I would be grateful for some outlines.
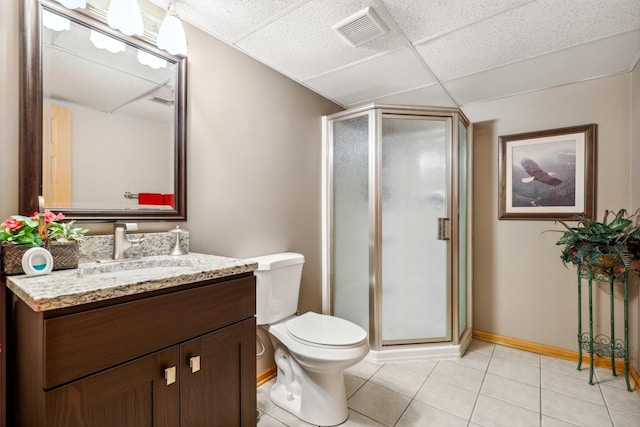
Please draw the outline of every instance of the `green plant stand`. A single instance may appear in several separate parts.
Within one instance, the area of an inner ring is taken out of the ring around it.
[[[577,267],[578,300],[578,341],[579,353],[577,370],[581,370],[583,351],[589,351],[589,384],[593,385],[594,363],[594,354],[603,357],[610,357],[612,375],[617,376],[615,358],[624,358],[624,374],[628,391],[634,391],[630,384],[629,377],[628,325],[628,270],[621,276],[594,271],[593,267],[585,268]],[[593,332],[593,304],[592,285],[594,281],[609,282],[610,292],[610,317],[611,337],[601,334],[594,337]],[[614,292],[614,282],[623,284],[623,299],[624,339],[615,339]],[[587,278],[588,284],[589,318],[589,331],[582,333],[582,278]]]

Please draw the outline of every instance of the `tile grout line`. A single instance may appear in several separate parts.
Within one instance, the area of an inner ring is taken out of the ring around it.
[[[415,397],[422,388],[423,388],[427,381],[440,363],[440,360],[437,360],[436,363],[430,371],[418,389],[413,395],[407,405],[401,413],[398,418],[394,423],[393,426],[396,426],[403,416],[409,407],[414,401]],[[422,404],[423,402],[418,401]]]
[[[539,425],[542,426],[543,424],[542,398],[542,358],[540,354],[538,354],[539,379],[538,389],[539,397],[539,405],[538,409],[539,415]]]
[[[395,393],[399,393],[394,390],[374,382],[370,381],[383,367],[387,365],[388,361],[380,365],[372,374],[368,376],[362,384],[351,394],[347,400],[347,409],[355,412],[363,416],[368,419],[380,424],[385,424],[367,415],[348,406],[348,400],[355,395],[357,391],[361,389],[365,384],[369,383],[376,386],[380,387]],[[394,427],[404,413],[404,410],[399,418],[394,423]],[[344,376],[344,370],[343,373]]]
[[[368,379],[364,379],[364,382],[353,391],[347,399],[347,409],[348,411],[352,411],[361,415],[362,416],[375,422],[377,422],[376,420],[365,414],[350,407],[348,402],[350,398],[354,396],[364,385],[370,382],[369,379],[371,378],[387,363],[384,363],[371,375],[368,378]],[[345,372],[343,370],[343,377]],[[360,377],[355,376],[359,379]],[[351,375],[353,374],[348,374]]]
[[[601,385],[600,378],[600,377],[597,372],[594,372],[596,379],[598,389],[603,400],[604,406],[606,410],[610,420],[611,426],[615,427],[615,422],[609,406],[605,395]]]
[[[369,416],[363,413],[351,408],[348,408],[348,410],[350,410],[354,412],[355,413],[359,414],[364,417],[370,420],[371,420],[376,423],[383,424],[381,423]],[[344,421],[346,422],[348,419]]]
[[[484,371],[484,374],[473,405],[472,409],[469,415],[469,419],[467,421],[467,427],[469,427],[470,426],[473,415],[476,408],[477,403],[479,399],[480,393],[484,384],[488,371],[490,365],[493,359],[495,350],[496,349],[496,345],[494,344],[490,354],[489,360],[486,367]]]

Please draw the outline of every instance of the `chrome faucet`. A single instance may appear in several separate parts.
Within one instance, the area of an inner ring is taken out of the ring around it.
[[[114,238],[112,259],[123,259],[127,258],[127,250],[133,246],[140,244],[145,240],[144,236],[134,239],[130,239],[127,235],[127,231],[134,231],[138,229],[137,223],[121,223],[119,222],[114,224]]]

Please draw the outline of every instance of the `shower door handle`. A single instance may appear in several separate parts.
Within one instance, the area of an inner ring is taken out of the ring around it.
[[[450,239],[447,232],[447,223],[449,220],[449,218],[438,218],[438,240],[448,240]]]

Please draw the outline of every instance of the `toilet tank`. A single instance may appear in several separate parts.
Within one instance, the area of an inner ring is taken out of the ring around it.
[[[302,254],[288,252],[249,258],[245,261],[258,262],[258,269],[253,273],[256,277],[256,321],[258,325],[272,324],[292,315],[297,312],[301,276],[304,259]]]

